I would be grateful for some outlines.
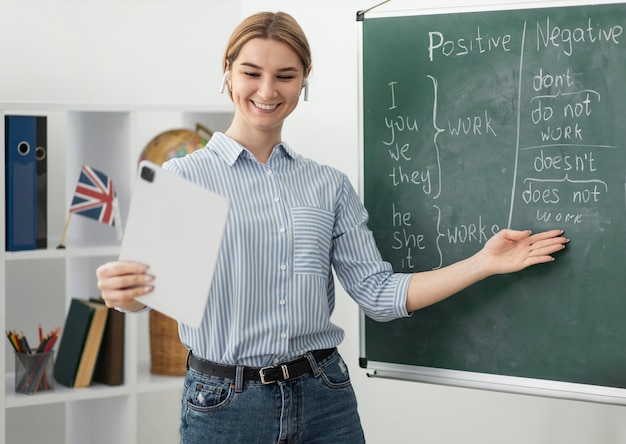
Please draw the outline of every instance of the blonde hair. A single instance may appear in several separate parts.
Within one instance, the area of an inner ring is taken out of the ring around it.
[[[307,75],[311,67],[312,57],[308,41],[302,29],[295,19],[287,13],[281,12],[259,12],[243,20],[233,32],[227,44],[223,62],[223,69],[225,72],[237,58],[242,47],[249,41],[255,38],[278,41],[287,44],[296,52],[302,63],[305,76]]]

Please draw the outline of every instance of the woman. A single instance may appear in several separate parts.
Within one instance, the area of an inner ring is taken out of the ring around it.
[[[282,141],[281,131],[284,120],[296,107],[311,70],[310,48],[301,27],[285,13],[258,13],[244,20],[235,30],[228,43],[224,59],[224,85],[235,105],[234,119],[225,134],[215,133],[205,148],[183,158],[169,161],[163,167],[227,197],[232,207],[203,323],[198,330],[181,324],[179,330],[182,342],[190,350],[181,417],[181,441],[185,443],[363,443],[364,438],[347,369],[335,347],[343,340],[343,331],[329,321],[334,308],[333,269],[346,291],[370,317],[382,321],[408,316],[412,311],[431,305],[490,275],[517,271],[529,266],[554,260],[550,255],[562,249],[567,241],[559,229],[531,235],[528,231],[503,230],[488,241],[480,252],[469,258],[439,270],[413,274],[393,273],[390,265],[382,260],[367,224],[367,214],[344,174],[299,156]],[[113,261],[97,269],[98,284],[107,305],[128,311],[142,311],[145,307],[134,299],[153,290],[148,265]]]

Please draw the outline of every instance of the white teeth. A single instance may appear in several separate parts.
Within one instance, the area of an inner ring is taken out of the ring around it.
[[[268,105],[256,102],[253,102],[255,105],[257,107],[264,110],[272,110],[276,108],[277,106],[277,104],[272,105]]]

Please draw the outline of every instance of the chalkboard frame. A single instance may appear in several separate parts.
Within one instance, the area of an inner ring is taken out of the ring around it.
[[[366,316],[361,311],[359,323],[360,340],[359,345],[360,353],[359,366],[369,371],[368,376],[376,378],[396,379],[474,389],[478,389],[527,395],[584,401],[609,404],[626,405],[626,389],[606,386],[575,383],[548,379],[540,379],[438,368],[377,361],[368,358],[366,352],[367,345]],[[530,10],[577,6],[590,6],[586,2],[566,1],[568,2],[515,3],[470,7],[428,8],[397,10],[368,10],[365,14],[361,11],[357,12],[358,32],[357,44],[358,52],[359,99],[358,103],[359,143],[359,191],[363,200],[365,175],[364,170],[364,114],[363,91],[363,29],[362,22],[371,18],[388,17],[398,17],[455,13],[515,10]],[[626,4],[619,1],[599,1],[593,5],[614,4]]]

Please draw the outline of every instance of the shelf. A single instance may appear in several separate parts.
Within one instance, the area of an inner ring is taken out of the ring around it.
[[[102,171],[114,180],[120,207],[123,228],[128,215],[138,159],[144,147],[163,131],[178,128],[192,128],[199,123],[214,131],[225,131],[233,116],[232,104],[221,106],[197,106],[193,104],[125,104],[63,102],[0,102],[0,109],[4,114],[47,115],[47,146],[48,248],[22,251],[4,251],[0,256],[4,264],[0,270],[0,300],[3,312],[0,323],[4,329],[23,329],[29,338],[36,334],[37,323],[41,323],[46,329],[62,325],[72,297],[87,298],[100,296],[95,270],[102,264],[119,256],[120,241],[112,227],[84,218],[73,218],[63,249],[56,249],[68,220],[68,204],[72,199],[81,165],[89,165]],[[148,318],[130,315],[125,318],[125,383],[119,387],[95,383],[87,388],[68,388],[57,383],[54,390],[27,395],[15,392],[12,354],[5,339],[0,348],[0,363],[6,376],[0,379],[0,397],[6,413],[0,420],[0,443],[38,442],[43,441],[70,444],[89,442],[100,444],[112,442],[128,444],[155,442],[155,435],[161,443],[177,440],[179,401],[185,379],[181,376],[162,376],[151,374],[146,354],[149,346]],[[54,423],[54,431],[32,428],[32,415],[41,415]],[[0,208],[0,224],[4,223],[5,214]],[[111,431],[109,424],[116,424],[115,431]]]
[[[46,405],[57,403],[99,399],[120,397],[129,395],[130,391],[129,387],[125,385],[115,386],[109,386],[101,384],[93,384],[92,386],[83,388],[68,388],[57,383],[56,382],[54,390],[36,393],[31,395],[15,393],[15,376],[13,372],[6,375],[5,385],[6,389],[5,402],[5,408],[11,408]]]
[[[47,249],[5,252],[5,261],[34,260],[60,259],[71,258],[92,257],[94,258],[115,256],[119,255],[120,246],[116,245],[95,245],[91,246],[82,246],[76,247],[70,246],[63,249],[49,248]]]
[[[5,407],[10,408],[45,405],[57,403],[112,398],[130,395],[131,391],[129,385],[111,386],[95,383],[91,387],[79,388],[69,388],[56,383],[54,390],[37,393],[30,395],[15,393],[15,373],[8,373],[5,377],[5,386],[6,390]],[[149,363],[139,365],[139,374],[136,389],[138,394],[157,393],[170,390],[182,390],[184,378],[176,376],[162,376],[154,375],[149,372]]]

